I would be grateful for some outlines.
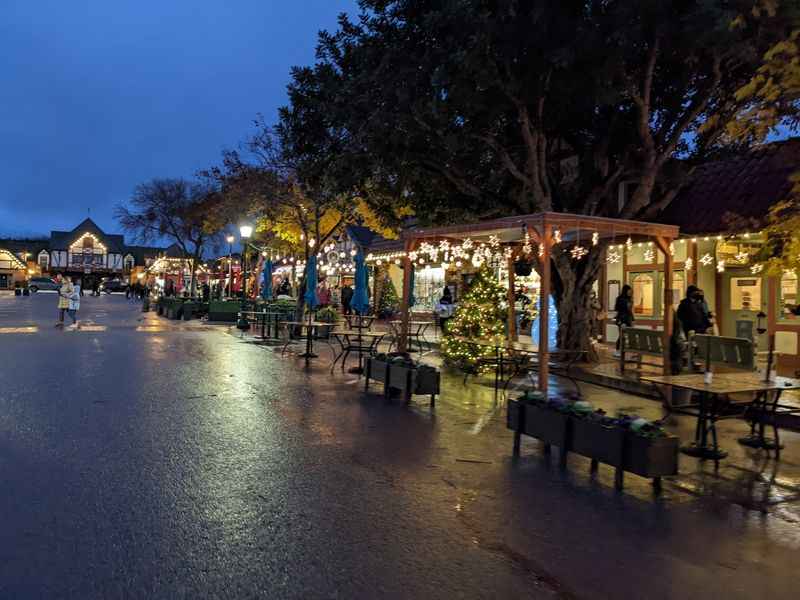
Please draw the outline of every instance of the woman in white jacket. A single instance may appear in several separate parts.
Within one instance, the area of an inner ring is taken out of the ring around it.
[[[73,322],[70,328],[79,328],[77,317],[77,312],[80,307],[80,297],[81,287],[80,282],[73,284],[73,290],[71,295],[69,298],[69,302],[68,313]]]

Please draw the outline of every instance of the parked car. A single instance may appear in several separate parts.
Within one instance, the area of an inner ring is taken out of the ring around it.
[[[33,277],[28,282],[27,287],[30,293],[34,293],[41,291],[57,291],[60,287],[58,283],[49,277]]]
[[[99,291],[109,294],[116,292],[125,292],[128,283],[118,278],[102,278],[99,285]]]

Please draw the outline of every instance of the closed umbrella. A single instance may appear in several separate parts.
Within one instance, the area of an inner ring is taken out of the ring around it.
[[[272,284],[272,273],[273,267],[271,259],[267,259],[264,265],[263,272],[263,282],[261,290],[261,295],[262,299],[267,300],[271,299],[273,295]]]
[[[360,374],[363,370],[362,363],[362,339],[363,321],[362,317],[368,312],[369,308],[368,281],[368,271],[363,254],[360,250],[355,257],[355,288],[351,306],[358,314],[357,320],[358,328],[358,348],[359,364],[357,368],[351,370],[351,372],[355,372]]]
[[[316,291],[318,280],[317,278],[316,255],[311,255],[307,262],[305,274],[305,285],[306,287],[304,297],[305,302],[309,310],[308,314],[307,339],[306,353],[302,355],[306,360],[306,364],[312,358],[317,356],[313,354],[312,337],[312,312],[320,302]]]
[[[359,251],[355,258],[355,288],[353,297],[351,301],[351,307],[358,312],[359,315],[363,315],[369,310],[368,281],[368,273],[364,258],[363,253]]]

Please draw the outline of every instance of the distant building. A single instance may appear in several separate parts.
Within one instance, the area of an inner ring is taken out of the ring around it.
[[[123,235],[108,234],[99,228],[91,219],[87,218],[71,231],[52,231],[48,239],[0,239],[0,289],[11,289],[22,284],[32,276],[53,276],[59,273],[82,279],[84,287],[91,287],[99,278],[114,276],[133,282],[151,266],[158,258],[166,253],[166,248],[126,245]]]

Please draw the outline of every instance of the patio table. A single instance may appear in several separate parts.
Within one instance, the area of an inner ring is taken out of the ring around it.
[[[344,369],[347,358],[351,352],[358,351],[359,361],[358,369],[351,371],[360,375],[363,371],[362,358],[364,351],[369,355],[373,355],[379,343],[386,334],[380,333],[356,331],[340,330],[331,332],[331,336],[339,343],[341,350],[335,356],[331,366],[332,373],[337,362],[341,359],[341,368]]]
[[[375,316],[369,315],[354,315],[345,315],[344,317],[347,323],[348,329],[355,329],[370,330],[375,319]]]
[[[313,353],[313,338],[312,333],[314,328],[323,327],[333,327],[333,324],[329,322],[309,321],[286,321],[283,324],[287,331],[287,341],[282,350],[282,356],[291,342],[291,328],[305,329],[306,333],[306,351],[299,356],[305,359],[307,364],[311,358],[317,358],[317,355]]]
[[[423,346],[423,342],[427,344],[430,352],[431,346],[430,342],[425,337],[425,333],[430,326],[434,325],[434,321],[412,320],[408,322],[409,327],[408,336],[409,340],[416,340],[419,348],[420,356],[424,355]],[[402,320],[394,320],[389,322],[395,341],[400,338],[400,329],[402,326]],[[413,352],[412,344],[409,342],[409,352]]]
[[[781,393],[785,390],[800,389],[800,380],[782,377],[778,377],[768,381],[756,373],[714,373],[712,383],[705,383],[705,374],[657,375],[642,375],[640,380],[699,392],[700,398],[694,442],[680,449],[685,454],[703,459],[712,459],[716,462],[726,457],[727,453],[719,448],[716,430],[716,421],[720,419],[722,410],[726,406],[742,406],[754,412],[759,424],[754,419],[750,436],[739,441],[748,445],[776,451],[776,457],[779,457],[780,446],[777,424],[774,417],[778,407]],[[764,437],[764,431],[767,414],[772,416],[774,435],[774,440]],[[730,400],[730,395],[738,393],[756,393],[755,398],[747,401]],[[711,446],[707,438],[710,432],[712,440]]]

